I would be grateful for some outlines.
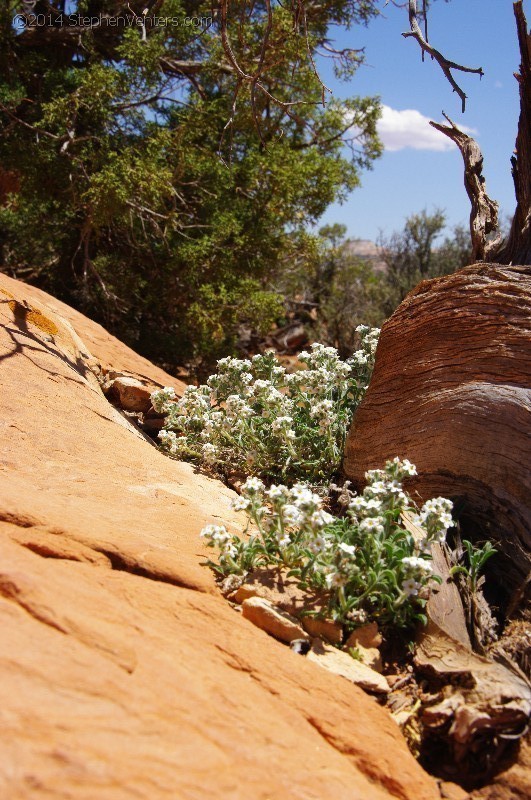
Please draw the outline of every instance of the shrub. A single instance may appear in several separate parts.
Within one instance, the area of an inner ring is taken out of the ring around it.
[[[245,511],[252,526],[250,536],[245,539],[229,534],[224,526],[208,525],[200,533],[208,546],[219,550],[218,562],[208,561],[208,565],[222,575],[241,574],[273,565],[286,569],[303,589],[324,594],[328,599],[327,615],[351,628],[374,619],[381,626],[406,627],[417,621],[427,621],[422,611],[428,597],[430,580],[441,581],[433,574],[428,545],[434,541],[444,541],[447,529],[453,524],[451,514],[452,502],[444,498],[430,499],[418,510],[402,487],[402,480],[417,473],[410,461],[396,458],[387,462],[383,470],[371,470],[366,475],[368,483],[361,495],[354,495],[345,485],[339,498],[347,508],[344,517],[334,517],[323,508],[323,499],[306,484],[298,483],[290,488],[283,485],[273,485],[266,489],[262,481],[255,477],[248,478],[239,497],[232,503],[235,509]],[[403,512],[414,512],[413,521],[425,531],[424,540],[418,541],[403,525]]]
[[[155,410],[168,413],[160,438],[163,447],[172,455],[189,460],[227,475],[235,472],[262,477],[266,480],[305,480],[314,483],[329,479],[340,463],[347,431],[353,415],[367,388],[372,371],[379,330],[358,326],[362,347],[345,362],[340,359],[335,348],[314,344],[309,352],[301,352],[298,358],[302,369],[288,375],[272,351],[244,360],[227,357],[218,361],[218,372],[200,386],[188,386],[182,398],[176,402],[173,390],[165,388],[151,395]]]
[[[241,326],[260,336],[283,316],[282,300],[272,285],[288,265],[309,260],[315,238],[307,230],[329,207],[359,185],[361,174],[382,152],[376,128],[381,106],[377,97],[349,97],[318,104],[322,89],[312,58],[329,40],[330,23],[363,24],[378,15],[378,0],[326,0],[305,5],[303,27],[293,21],[300,12],[281,3],[234,3],[228,11],[233,53],[244,70],[255,72],[267,40],[264,84],[251,85],[228,66],[223,47],[220,15],[204,0],[160,0],[148,4],[147,18],[137,4],[110,0],[71,0],[52,3],[12,0],[0,3],[0,165],[14,179],[5,187],[14,193],[0,204],[0,271],[31,281],[83,311],[144,355],[173,373],[178,365],[209,372],[219,356],[235,352]],[[171,25],[86,25],[65,31],[60,8],[67,15],[108,15],[154,23],[154,15],[173,20]],[[349,80],[364,59],[360,48],[328,52],[343,80]],[[34,8],[49,24],[13,25],[13,13]],[[186,24],[186,16],[192,13],[202,27]]]

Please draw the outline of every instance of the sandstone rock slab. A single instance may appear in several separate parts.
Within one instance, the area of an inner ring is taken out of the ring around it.
[[[341,643],[343,636],[343,629],[341,625],[332,621],[307,614],[308,611],[319,612],[323,609],[323,597],[312,596],[298,587],[296,579],[286,577],[285,572],[278,569],[269,568],[257,570],[247,577],[230,596],[231,602],[242,603],[247,599],[253,597],[261,597],[277,608],[295,617],[306,633],[313,637],[323,638],[334,644]]]
[[[389,800],[439,800],[435,782],[414,761],[390,716],[355,686],[328,673],[251,626],[221,596],[211,571],[201,566],[209,554],[197,535],[207,523],[225,524],[234,533],[240,530],[237,516],[229,507],[235,493],[187,465],[168,458],[120,423],[98,387],[38,334],[26,313],[17,320],[6,301],[4,323],[0,330],[0,388],[2,400],[0,427],[0,707],[2,738],[0,753],[0,797],[10,800],[196,800],[200,798],[279,800]],[[134,354],[116,341],[106,355],[116,371],[130,371]],[[8,280],[12,300],[31,305],[37,292]],[[56,302],[45,309],[41,296],[40,313],[60,329]],[[87,350],[97,357],[106,340],[95,333]],[[145,376],[158,382],[159,371],[144,363]],[[75,331],[80,315],[70,315]]]
[[[58,318],[72,327],[90,352],[104,373],[112,369],[123,371],[142,379],[146,379],[158,386],[174,386],[177,395],[181,396],[187,385],[155,365],[119,340],[98,323],[39,288],[22,283],[4,274],[0,274],[0,286],[17,296],[18,300],[23,303],[35,303],[43,304]]]
[[[312,647],[306,658],[329,671],[348,680],[367,691],[382,694],[389,692],[389,685],[385,677],[345,652],[326,644],[319,639],[313,639]]]
[[[269,601],[259,597],[251,597],[243,601],[242,606],[242,616],[267,633],[281,641],[289,643],[293,641],[308,638],[297,619],[286,613],[281,611],[273,606]]]
[[[383,640],[378,628],[377,622],[373,622],[355,629],[348,638],[345,644],[345,649],[348,651],[350,647],[356,650],[362,663],[374,670],[378,672],[382,672],[382,661],[379,649]]]
[[[133,376],[111,372],[110,375],[115,377],[107,378],[106,394],[112,402],[116,402],[119,407],[126,411],[137,412],[148,412],[151,406],[151,394],[157,387],[150,383],[144,382]]]

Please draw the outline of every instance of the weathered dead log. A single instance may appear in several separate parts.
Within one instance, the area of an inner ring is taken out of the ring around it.
[[[418,739],[420,756],[429,770],[440,777],[453,780],[469,788],[483,784],[496,774],[509,754],[515,754],[527,729],[531,713],[531,686],[525,674],[499,643],[485,658],[473,651],[463,599],[451,574],[452,555],[447,545],[433,544],[431,548],[434,570],[442,579],[441,584],[433,587],[426,608],[428,625],[418,630],[415,658],[417,681],[423,688],[418,697],[422,706],[417,716],[421,726]],[[424,533],[414,522],[410,512],[402,514],[402,523],[418,541],[424,538]],[[481,592],[472,591],[478,602],[484,601]]]
[[[425,675],[432,692],[423,704],[421,719],[423,727],[423,751],[428,762],[432,762],[434,752],[437,763],[429,766],[442,776],[454,779],[458,770],[460,783],[470,786],[481,784],[495,774],[508,751],[514,751],[520,738],[526,733],[531,715],[531,687],[526,677],[510,659],[486,658],[473,653],[466,631],[465,618],[459,596],[450,574],[450,565],[446,549],[437,544],[432,547],[435,568],[444,581],[432,592],[427,606],[428,626],[419,632],[415,658],[417,669]]]
[[[424,499],[440,494],[454,498],[464,537],[490,539],[499,552],[489,563],[489,570],[497,576],[500,592],[496,602],[503,606],[524,586],[531,567],[531,268],[478,263],[445,277],[424,282],[411,292],[383,327],[377,352],[375,371],[368,391],[357,412],[347,442],[343,469],[358,489],[364,485],[366,469],[379,468],[387,458],[406,457],[416,464],[420,475],[409,484]]]
[[[524,675],[506,665],[488,660],[469,651],[433,624],[429,624],[417,648],[415,660],[416,666],[440,692],[433,694],[434,702],[424,705],[421,718],[424,731],[423,748],[428,766],[442,776],[452,779],[458,778],[465,785],[471,786],[482,784],[496,773],[507,754],[517,748],[518,741],[527,732],[531,711],[531,689]],[[433,763],[433,752],[437,763]]]

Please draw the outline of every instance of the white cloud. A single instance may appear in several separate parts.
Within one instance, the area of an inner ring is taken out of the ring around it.
[[[429,125],[429,118],[423,115],[419,111],[414,109],[397,110],[382,104],[382,116],[378,123],[378,133],[387,151],[397,151],[409,148],[418,150],[441,151],[455,150],[455,144],[443,134],[439,132]],[[461,124],[460,129],[469,134],[476,133],[476,131]]]

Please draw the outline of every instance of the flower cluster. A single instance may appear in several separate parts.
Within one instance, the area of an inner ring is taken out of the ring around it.
[[[234,572],[243,573],[261,567],[274,565],[287,568],[303,589],[320,592],[328,597],[328,615],[352,628],[369,620],[377,620],[380,626],[406,626],[423,617],[422,610],[428,596],[430,582],[440,580],[433,572],[429,552],[430,542],[441,541],[452,522],[450,501],[443,498],[430,500],[418,511],[401,485],[403,479],[417,473],[410,461],[396,458],[387,462],[383,470],[371,470],[366,474],[367,484],[361,495],[355,495],[345,486],[340,491],[348,506],[344,517],[334,517],[323,508],[324,500],[306,484],[298,483],[290,488],[274,484],[267,489],[257,477],[248,478],[233,506],[237,510],[245,511],[252,525],[252,534],[245,541],[234,537],[221,540],[219,565],[208,562],[223,574]],[[419,511],[415,521],[424,525],[424,539],[417,539],[404,526],[404,514]],[[229,564],[226,552],[231,545],[237,551]],[[209,526],[203,534],[215,545]]]
[[[289,375],[271,350],[248,359],[224,358],[218,361],[218,371],[199,387],[189,385],[180,401],[167,388],[152,394],[153,408],[167,415],[164,427],[159,436],[162,447],[172,455],[199,463],[225,474],[238,471],[268,479],[296,480],[303,476],[307,481],[318,482],[329,476],[339,464],[347,431],[354,411],[365,393],[372,372],[379,330],[359,325],[361,349],[345,362],[340,359],[335,348],[316,344],[299,355],[300,369]]]
[[[446,531],[452,524],[452,519],[451,514],[452,508],[452,504],[450,500],[441,497],[432,499],[426,502],[422,508],[420,514],[414,517],[414,522],[421,527],[425,528],[430,539],[433,539],[442,542],[445,540]]]

